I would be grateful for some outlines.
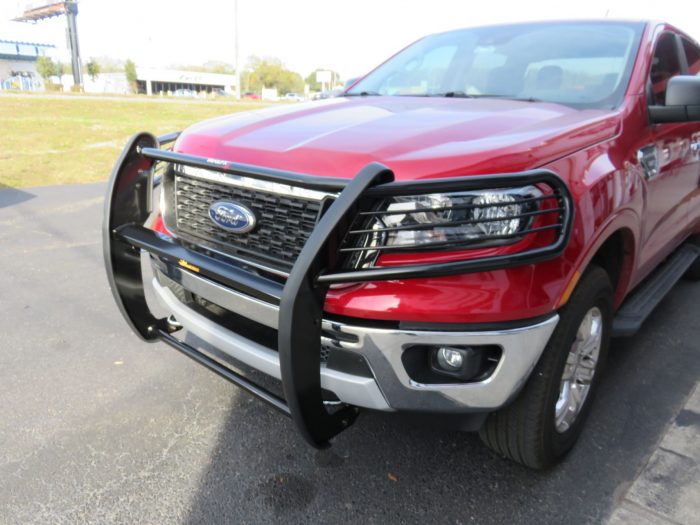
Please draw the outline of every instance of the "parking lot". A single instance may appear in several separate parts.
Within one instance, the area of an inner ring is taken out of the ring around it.
[[[700,372],[700,324],[698,320],[699,283],[681,282],[635,338],[614,341],[605,380],[581,442],[563,465],[545,473],[532,472],[502,459],[483,447],[476,435],[413,425],[390,415],[365,413],[351,429],[337,437],[331,450],[320,452],[309,448],[287,420],[163,344],[143,344],[130,332],[114,305],[103,270],[100,233],[104,183],[0,191],[0,523],[138,522],[335,523],[349,522],[386,523],[586,523],[601,522],[644,464],[667,426],[690,393]]]

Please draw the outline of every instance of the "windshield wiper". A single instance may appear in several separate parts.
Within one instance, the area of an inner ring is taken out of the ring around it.
[[[496,98],[516,101],[529,102],[543,102],[542,100],[531,97],[524,97],[522,98],[514,96],[494,94],[469,94],[462,91],[449,91],[442,93],[412,94],[406,94],[386,95],[388,96],[421,97],[452,98],[474,99],[481,98]],[[377,92],[367,91],[363,91],[359,93],[347,93],[342,96],[346,97],[385,96]]]
[[[515,101],[530,102],[543,102],[543,100],[532,97],[520,97],[507,95],[491,94],[479,94],[477,95],[473,95],[474,98],[495,98],[511,100]]]
[[[474,98],[474,95],[468,94],[464,92],[460,91],[451,91],[443,93],[435,93],[426,95],[426,96],[433,97],[458,98]]]
[[[342,96],[349,97],[355,97],[359,96],[363,97],[370,96],[382,96],[380,93],[372,91],[363,91],[359,93],[346,93]]]
[[[434,97],[457,98],[497,98],[517,101],[532,102],[543,102],[542,100],[531,97],[522,98],[514,96],[493,94],[470,94],[460,91],[449,91],[451,92],[429,94],[424,96]]]

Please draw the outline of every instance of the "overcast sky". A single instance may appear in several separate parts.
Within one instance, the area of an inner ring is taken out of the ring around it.
[[[363,74],[393,53],[425,34],[482,24],[541,19],[597,18],[602,17],[633,19],[651,18],[669,21],[687,32],[696,39],[700,39],[700,4],[695,0],[606,0],[586,0],[582,2],[567,0],[493,1],[437,0],[239,0],[240,53],[242,64],[252,54],[278,57],[290,68],[305,75],[319,67],[336,69],[346,78]],[[165,66],[175,64],[200,64],[212,59],[234,63],[234,0],[198,0],[190,2],[166,0],[81,0],[78,21],[81,51],[84,60],[94,56],[130,58],[140,66]],[[8,22],[18,12],[18,0],[0,0],[0,39],[14,39],[53,44],[57,46],[57,58],[68,61],[65,46],[65,19],[56,19],[32,25]]]

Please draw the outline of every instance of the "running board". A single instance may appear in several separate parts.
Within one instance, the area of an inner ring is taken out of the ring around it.
[[[612,337],[628,337],[637,333],[643,323],[673,287],[700,255],[700,247],[686,242],[675,252],[636,290],[625,301],[615,316],[612,329]]]

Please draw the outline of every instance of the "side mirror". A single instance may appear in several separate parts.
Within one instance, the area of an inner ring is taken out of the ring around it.
[[[696,76],[674,76],[668,82],[666,93],[666,106],[649,106],[649,112],[651,123],[692,122],[696,121],[700,123],[700,77]]]
[[[355,77],[348,79],[344,84],[344,85],[343,89],[346,90],[349,88],[362,78],[363,77]]]

